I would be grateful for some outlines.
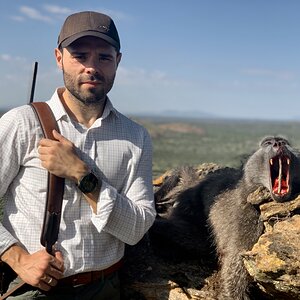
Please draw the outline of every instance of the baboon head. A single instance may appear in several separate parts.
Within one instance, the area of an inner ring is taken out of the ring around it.
[[[266,187],[270,191],[272,199],[278,202],[282,202],[292,200],[300,189],[300,156],[298,151],[291,147],[289,141],[282,137],[269,136],[263,139],[260,143],[260,147],[249,159],[245,166],[245,176],[247,177],[246,181],[251,184],[260,184]]]

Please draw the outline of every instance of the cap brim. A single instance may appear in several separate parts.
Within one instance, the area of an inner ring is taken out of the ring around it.
[[[92,36],[100,38],[104,40],[113,46],[118,50],[120,50],[120,46],[118,42],[115,41],[115,40],[103,33],[98,32],[94,31],[84,31],[86,32],[81,32],[73,35],[62,41],[58,46],[62,46],[60,47],[65,48],[67,47],[72,43],[78,39],[87,36]]]

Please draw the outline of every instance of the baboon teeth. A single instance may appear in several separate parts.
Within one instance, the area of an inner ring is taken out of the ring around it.
[[[270,165],[273,165],[273,159],[271,157],[270,161]]]
[[[287,158],[287,164],[290,165],[290,160],[291,159]]]
[[[279,178],[278,183],[278,192],[280,195],[281,191],[282,175],[282,160],[280,157],[278,161],[279,163],[279,171],[278,180]]]

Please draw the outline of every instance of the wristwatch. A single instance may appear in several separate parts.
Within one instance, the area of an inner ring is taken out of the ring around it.
[[[98,178],[91,172],[89,173],[81,178],[81,179],[78,183],[78,185],[77,185],[80,191],[85,194],[88,193],[90,193],[94,191],[98,185]]]

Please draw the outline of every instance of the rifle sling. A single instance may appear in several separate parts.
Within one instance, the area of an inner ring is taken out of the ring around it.
[[[62,203],[64,191],[64,178],[59,177],[52,174],[48,171],[48,178],[47,197],[46,204],[43,227],[41,235],[41,244],[46,247],[48,253],[52,254],[52,248],[58,237]],[[47,103],[43,102],[34,102],[30,104],[36,115],[39,121],[45,138],[55,140],[52,132],[54,128],[58,133],[59,130],[54,116],[50,108]],[[19,289],[26,284],[23,280],[17,286],[7,291],[4,295],[0,296],[0,300],[3,300],[10,296]]]
[[[48,253],[52,254],[52,247],[56,241],[58,236],[61,213],[62,202],[63,198],[64,190],[64,178],[59,177],[52,174],[48,172],[48,182],[47,197],[43,228],[41,235],[41,244],[46,247]],[[41,125],[43,133],[45,138],[55,140],[52,132],[54,128],[58,133],[59,130],[54,116],[49,106],[44,102],[34,102],[30,104],[34,110]],[[53,240],[51,244],[49,244],[49,240]]]

